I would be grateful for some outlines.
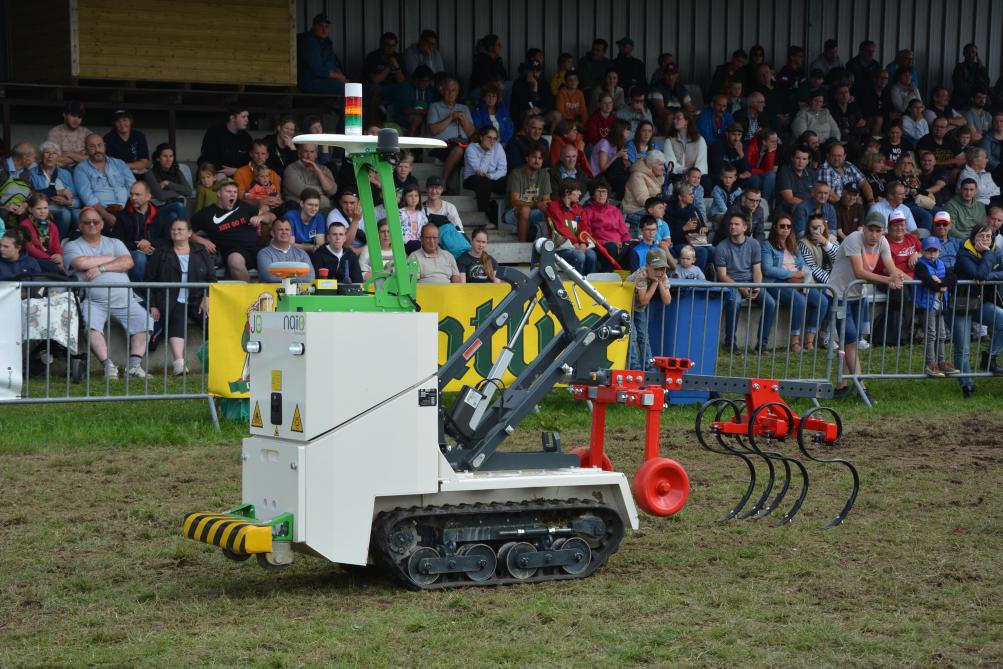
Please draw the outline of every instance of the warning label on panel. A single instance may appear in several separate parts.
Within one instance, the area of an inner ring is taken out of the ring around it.
[[[298,404],[296,404],[294,410],[290,430],[296,432],[303,433],[303,426],[300,411]]]
[[[253,412],[250,425],[256,428],[263,428],[263,423],[260,408],[260,404],[256,400]]]

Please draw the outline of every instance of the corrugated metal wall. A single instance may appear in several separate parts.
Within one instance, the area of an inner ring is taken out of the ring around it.
[[[512,74],[529,46],[544,48],[547,74],[552,73],[558,55],[565,51],[581,57],[596,36],[613,43],[626,34],[637,42],[636,55],[653,69],[661,52],[674,53],[686,81],[703,83],[734,49],[763,44],[769,61],[778,68],[784,64],[788,44],[805,45],[809,61],[817,56],[825,39],[837,37],[844,61],[855,55],[857,43],[868,38],[878,43],[880,62],[889,63],[899,48],[914,49],[924,91],[940,82],[947,83],[965,42],[975,42],[994,82],[1003,59],[1003,2],[995,0],[484,0],[298,0],[299,30],[307,29],[314,14],[325,11],[334,22],[332,34],[336,49],[353,78],[360,75],[364,55],[377,47],[381,32],[392,31],[400,35],[402,47],[414,42],[423,27],[437,30],[447,67],[467,79],[477,38],[493,32],[504,42],[502,57]]]
[[[877,43],[881,63],[889,64],[898,50],[908,48],[914,51],[914,63],[919,72],[922,92],[926,95],[932,87],[941,84],[951,86],[951,75],[965,44],[972,42],[978,46],[980,56],[988,68],[993,83],[1000,76],[1003,59],[1003,3],[998,0],[829,0],[822,2],[813,0],[812,19],[808,34],[818,52],[824,40],[834,36],[839,40],[841,54],[846,58],[855,55],[858,43],[869,38]]]

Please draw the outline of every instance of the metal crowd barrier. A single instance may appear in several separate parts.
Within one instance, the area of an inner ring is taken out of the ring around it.
[[[906,282],[903,290],[888,290],[883,286],[876,286],[862,280],[855,280],[849,285],[848,295],[860,287],[863,291],[863,302],[856,305],[866,321],[860,331],[867,342],[863,347],[858,343],[856,351],[861,371],[844,369],[847,302],[839,304],[834,315],[839,321],[840,363],[837,369],[837,382],[845,380],[853,384],[861,398],[870,406],[862,381],[869,379],[901,379],[926,378],[926,325],[927,311],[917,308],[915,292],[922,282],[915,280]],[[993,375],[989,365],[992,349],[1003,347],[1003,306],[1001,281],[982,282],[959,281],[949,295],[942,312],[945,323],[945,337],[944,348],[946,361],[962,372],[957,376],[965,380]]]
[[[188,318],[182,340],[186,370],[175,376],[168,337],[171,316],[169,308],[162,313],[156,350],[151,351],[149,340],[143,348],[141,364],[145,376],[129,375],[130,338],[125,328],[109,314],[102,330],[109,358],[118,367],[118,379],[106,378],[104,368],[92,352],[88,322],[101,310],[100,303],[110,303],[116,296],[115,291],[130,290],[146,314],[156,290],[202,289],[207,293],[209,284],[191,283],[112,283],[98,285],[69,281],[32,281],[21,283],[21,390],[16,397],[0,400],[0,404],[15,404],[183,399],[206,399],[214,426],[219,427],[215,403],[209,394],[206,363],[208,323],[205,312],[197,319]]]
[[[731,377],[766,378],[803,381],[829,381],[836,359],[835,347],[829,348],[837,339],[831,312],[836,297],[832,287],[822,284],[769,283],[729,283],[671,280],[673,303],[665,308],[656,295],[649,306],[648,327],[653,354],[689,358],[695,362],[694,373]],[[741,298],[739,289],[758,289],[772,301],[773,317],[766,333],[762,329],[764,312],[762,303]],[[728,329],[729,308],[734,315],[733,336]]]
[[[864,290],[862,330],[869,347],[857,346],[860,372],[842,369],[846,353],[846,303],[826,284],[693,282],[672,280],[673,304],[664,306],[656,296],[646,309],[647,328],[652,354],[690,358],[695,362],[694,373],[729,377],[768,378],[791,381],[849,381],[868,404],[862,381],[869,379],[925,378],[923,313],[917,310],[912,294],[920,281],[910,281],[903,291],[882,291],[863,281],[852,282]],[[219,425],[215,404],[208,392],[207,370],[199,351],[204,350],[208,335],[206,315],[187,324],[183,341],[188,371],[174,377],[167,333],[172,315],[165,312],[157,350],[144,347],[142,361],[146,377],[128,375],[129,337],[122,326],[109,317],[102,328],[111,358],[120,371],[118,380],[109,380],[91,350],[87,326],[96,301],[109,298],[114,290],[131,289],[146,306],[156,290],[189,288],[208,290],[208,284],[180,283],[129,283],[93,285],[68,281],[35,281],[21,283],[21,364],[23,379],[20,395],[0,401],[11,404],[178,399],[206,399],[214,425]],[[972,324],[982,324],[1003,345],[1003,300],[983,300],[972,310],[958,311],[955,304],[975,305],[974,298],[1003,282],[976,283],[962,280],[951,293],[944,313],[946,324],[946,358],[968,378],[992,376],[984,355],[993,347],[982,337],[971,338]],[[742,288],[757,289],[770,296],[776,310],[768,331],[761,331],[764,313],[762,302],[732,298]],[[816,331],[813,348],[807,348],[809,329]],[[792,333],[800,332],[800,348],[792,345]],[[733,336],[729,327],[729,312],[733,314]],[[803,300],[805,309],[793,305]]]

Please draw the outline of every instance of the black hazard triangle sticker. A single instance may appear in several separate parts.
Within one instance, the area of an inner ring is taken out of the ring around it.
[[[251,427],[258,428],[263,428],[263,423],[260,408],[260,404],[256,400],[251,420]]]
[[[303,426],[300,411],[297,403],[295,406],[291,424],[290,429],[292,431],[302,433],[303,431]]]

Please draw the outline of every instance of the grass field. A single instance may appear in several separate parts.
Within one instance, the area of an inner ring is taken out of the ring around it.
[[[591,579],[569,583],[432,593],[409,593],[376,573],[356,573],[304,555],[279,574],[225,560],[217,550],[181,538],[179,524],[184,511],[222,509],[240,500],[239,424],[214,431],[204,402],[0,408],[0,565],[0,667],[383,666],[417,667],[550,666],[945,666],[1003,666],[1003,513],[998,499],[1003,480],[1003,380],[980,382],[977,398],[963,404],[955,382],[872,383],[879,405],[871,411],[855,400],[838,404],[847,426],[843,449],[862,471],[862,494],[846,525],[826,532],[820,525],[839,508],[850,487],[845,469],[815,465],[808,503],[792,525],[780,529],[752,521],[714,522],[745,489],[741,463],[700,449],[692,431],[695,407],[673,407],[665,414],[663,453],[685,464],[693,487],[687,508],[669,520],[642,516],[642,529],[628,536],[607,566]],[[555,393],[516,435],[518,445],[538,444],[538,429],[561,429],[565,448],[587,441],[588,419],[583,406]],[[631,475],[641,461],[641,412],[611,410],[607,443],[615,466]]]

